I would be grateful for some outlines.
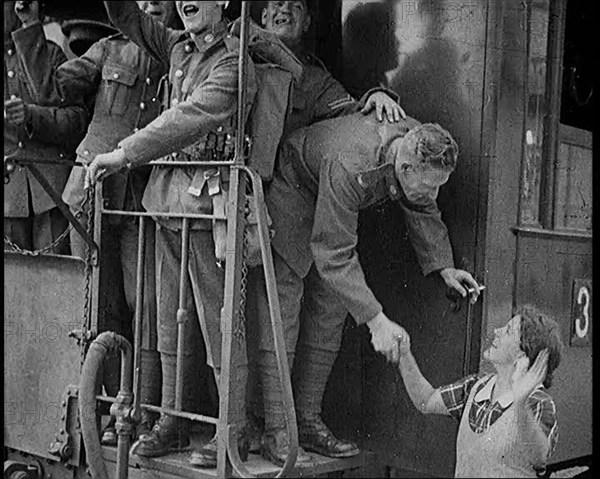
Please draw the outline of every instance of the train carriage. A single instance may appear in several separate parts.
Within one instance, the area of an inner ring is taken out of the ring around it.
[[[469,270],[487,287],[476,306],[449,296],[440,278],[423,277],[407,237],[406,227],[394,205],[370,209],[361,214],[359,252],[367,280],[389,317],[403,325],[411,335],[414,355],[434,387],[488,367],[482,357],[494,329],[506,321],[514,307],[533,302],[560,322],[565,349],[551,392],[557,406],[560,439],[547,474],[566,465],[589,465],[592,446],[592,107],[593,103],[591,30],[593,15],[591,3],[574,0],[477,0],[466,2],[418,0],[376,1],[312,1],[313,26],[310,32],[312,51],[356,98],[378,83],[398,92],[403,109],[421,121],[440,123],[452,133],[460,148],[459,165],[437,200],[449,229],[456,265]],[[101,222],[115,212],[103,211],[101,187],[94,198],[97,214],[88,230],[91,254],[88,259],[5,250],[4,320],[5,396],[4,425],[6,479],[85,478],[91,453],[81,432],[101,408],[111,408],[127,425],[126,408],[141,407],[136,397],[92,398],[91,408],[81,410],[80,382],[87,348],[103,329],[104,285],[108,274],[95,247],[102,247]],[[449,418],[420,415],[411,404],[398,371],[372,350],[367,330],[347,318],[341,350],[325,393],[323,415],[336,434],[357,441],[364,453],[352,460],[318,459],[312,467],[284,471],[289,477],[308,476],[350,477],[448,477],[454,472],[456,423]],[[103,447],[98,451],[110,478],[272,477],[283,471],[256,456],[242,464],[223,440],[218,470],[209,473],[187,466],[185,454],[150,460],[127,454],[125,438],[121,448]],[[228,220],[231,257],[227,264],[226,313],[230,334],[224,334],[224,348],[232,352],[226,391],[212,409],[219,409],[219,419],[195,413],[195,418],[216,425],[224,438],[236,433],[236,375],[244,366],[244,345],[237,340],[242,273],[243,208],[233,208]],[[73,54],[109,31],[102,2],[46,2],[46,13],[60,21],[79,19]],[[241,192],[247,180],[260,192],[259,178],[244,166],[244,134],[237,134],[236,156],[227,164],[239,173]],[[232,12],[259,19],[262,2],[229,2]],[[120,341],[126,365],[138,364],[126,343]],[[134,393],[138,380],[133,378],[125,392]],[[274,312],[274,330],[277,335],[277,316]]]

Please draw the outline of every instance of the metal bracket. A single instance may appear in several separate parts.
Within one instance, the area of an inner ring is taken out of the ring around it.
[[[82,329],[77,329],[72,331],[68,333],[69,338],[76,339],[78,346],[81,346],[82,342],[87,345],[93,341],[97,336],[97,332],[94,330],[89,330],[84,333]]]
[[[70,420],[70,402],[78,398],[78,390],[77,386],[70,385],[65,392],[63,401],[61,405],[61,422],[59,432],[56,434],[55,439],[50,445],[48,449],[49,453],[56,456],[62,460],[60,461],[66,461],[72,456],[73,452],[72,439],[69,434],[68,427]],[[75,429],[79,431],[79,426]]]

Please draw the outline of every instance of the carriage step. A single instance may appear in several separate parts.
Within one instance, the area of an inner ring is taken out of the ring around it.
[[[129,464],[129,479],[188,479],[217,478],[217,469],[200,469],[190,466],[188,462],[190,452],[167,455],[159,458],[145,458],[135,455],[130,455]],[[361,468],[373,463],[373,453],[362,453],[356,457],[345,459],[334,459],[306,452],[313,459],[311,463],[295,468],[290,477],[311,477],[329,474],[335,472]],[[278,467],[256,454],[250,454],[246,465],[250,473],[258,477],[272,477],[279,471]],[[114,474],[116,459],[116,447],[103,447],[103,456],[106,461],[109,474]],[[194,435],[192,442],[196,449],[209,440],[206,436],[202,437]]]

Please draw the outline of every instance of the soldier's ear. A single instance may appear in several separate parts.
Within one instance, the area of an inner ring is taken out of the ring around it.
[[[304,32],[302,33],[307,33],[310,28],[312,20],[311,14],[308,11],[305,16],[305,19],[302,31]]]
[[[265,7],[262,9],[261,18],[261,24],[264,28],[265,27],[267,23],[267,19],[268,9],[269,8]]]

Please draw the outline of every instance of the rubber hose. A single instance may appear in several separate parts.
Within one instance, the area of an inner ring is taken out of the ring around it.
[[[97,428],[96,413],[96,388],[97,378],[105,357],[119,345],[117,334],[109,332],[103,332],[92,342],[86,355],[79,383],[79,410],[82,436],[85,448],[89,471],[93,479],[109,479],[102,455],[100,440]]]

